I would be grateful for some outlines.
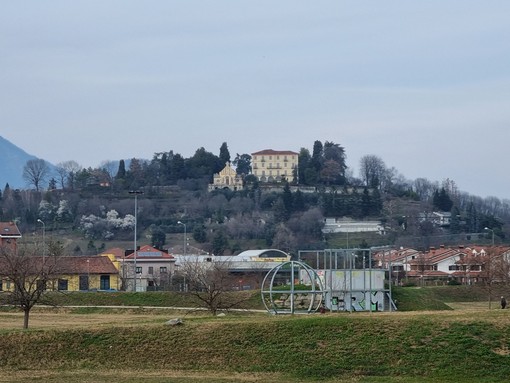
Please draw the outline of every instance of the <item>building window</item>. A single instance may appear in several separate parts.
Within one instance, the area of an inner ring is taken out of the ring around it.
[[[3,291],[3,282],[4,281],[0,280],[0,291]]]
[[[68,289],[68,280],[64,279],[58,279],[58,291],[67,291]]]
[[[153,267],[151,266],[149,267],[148,268],[148,273],[149,275],[153,275]]]
[[[138,266],[136,268],[136,274],[141,274],[142,272],[142,267]]]
[[[167,273],[167,267],[160,267],[160,273]]]

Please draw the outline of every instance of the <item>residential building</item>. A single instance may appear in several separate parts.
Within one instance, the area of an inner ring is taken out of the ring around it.
[[[113,289],[117,286],[118,272],[111,261],[107,257],[93,256],[66,256],[46,258],[38,256],[32,258],[35,273],[32,280],[38,280],[41,274],[41,270],[48,268],[50,271],[50,276],[45,286],[46,290],[63,291],[99,291],[103,290],[108,291]],[[7,276],[0,280],[0,290],[11,291],[14,287]],[[27,274],[27,283],[30,283],[32,277]]]
[[[243,186],[243,182],[241,177],[237,175],[236,171],[232,168],[230,162],[225,165],[225,167],[218,173],[214,174],[213,179],[213,183],[208,185],[208,190],[211,191],[219,189],[230,189],[234,191],[238,190],[242,190]]]
[[[420,284],[443,283],[454,280],[463,284],[473,284],[490,281],[495,282],[510,282],[510,247],[504,246],[472,246],[466,247],[462,246],[450,248],[442,246],[437,249],[432,247],[427,252],[422,252],[412,249],[386,250],[374,254],[374,258],[378,267],[391,268],[393,281],[401,284],[404,280],[416,282]]]
[[[346,218],[336,218],[332,217],[330,218],[325,218],[325,224],[322,230],[323,233],[348,233],[371,232],[381,234],[381,235],[385,233],[384,227],[382,225],[380,221],[373,221],[357,220]]]
[[[278,151],[270,149],[266,149],[258,152],[252,153],[252,174],[261,182],[279,182],[285,180],[289,182],[298,181],[295,178],[295,173],[297,173],[298,159],[298,153],[291,151]]]
[[[175,272],[175,257],[163,250],[157,249],[151,246],[145,245],[138,249],[135,256],[134,250],[123,251],[118,248],[107,250],[100,255],[106,257],[112,260],[119,273],[119,289],[133,291],[136,284],[136,291],[153,291],[163,289],[167,289],[171,284],[172,278]]]
[[[0,247],[6,247],[12,251],[16,251],[17,247],[17,240],[21,238],[22,236],[17,226],[14,222],[0,222]]]
[[[58,276],[48,288],[61,291],[102,291],[116,290],[118,285],[118,271],[109,259],[101,256],[66,256],[56,258],[58,270]]]

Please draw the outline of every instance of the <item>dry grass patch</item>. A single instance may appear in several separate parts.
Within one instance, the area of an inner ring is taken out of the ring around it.
[[[0,377],[0,382],[22,383],[35,382],[42,382],[65,383],[71,382],[78,383],[113,382],[120,383],[133,383],[142,381],[146,383],[178,382],[187,383],[281,383],[305,382],[305,381],[287,378],[279,374],[266,374],[262,373],[252,374],[232,373],[226,374],[224,373],[164,370],[152,371],[128,371],[124,370],[106,371],[87,371],[80,371],[59,372],[51,371],[27,371],[13,372],[6,376]]]

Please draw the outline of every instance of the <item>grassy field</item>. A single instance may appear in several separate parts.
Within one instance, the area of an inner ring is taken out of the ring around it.
[[[170,306],[193,307],[197,304],[184,294],[160,293],[92,293],[58,294],[53,299],[61,307],[33,309],[29,331],[21,330],[22,314],[11,308],[1,308],[0,316],[0,382],[140,382],[219,382],[470,382],[505,382],[510,378],[510,311],[497,309],[497,302],[488,310],[487,293],[484,289],[458,286],[424,288],[397,288],[394,292],[400,311],[391,313],[339,313],[287,316],[272,316],[257,311],[229,313],[225,316],[213,317],[206,311],[178,310]],[[257,292],[242,292],[247,295],[246,302],[254,308],[261,308]],[[184,323],[178,326],[169,326],[165,322],[178,316]],[[504,294],[506,289],[500,289],[493,294]],[[125,308],[102,307],[109,305]]]
[[[0,311],[0,382],[136,382],[142,380],[150,382],[377,382],[504,382],[510,375],[510,311],[471,307],[466,311],[458,301],[456,310],[419,312],[332,314],[304,316],[270,316],[258,313],[228,314],[224,317],[212,317],[203,312],[185,312],[166,310],[123,309],[94,311],[89,309],[35,309],[29,331],[20,331],[21,314],[13,311]],[[184,325],[166,326],[165,321],[178,316],[183,317]]]

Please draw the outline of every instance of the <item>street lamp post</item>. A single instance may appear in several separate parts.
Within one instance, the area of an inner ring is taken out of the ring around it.
[[[90,259],[88,259],[86,260],[87,264],[87,289],[89,292],[90,288]]]
[[[484,230],[489,231],[491,232],[492,236],[492,245],[493,247],[495,243],[494,240],[494,230],[487,227],[485,227]]]
[[[177,222],[177,223],[184,226],[184,234],[183,251],[183,255],[186,255],[187,251],[187,231],[186,224],[180,221]]]
[[[143,194],[143,191],[135,190],[137,191],[129,191],[129,194],[133,194],[135,197],[134,218],[135,216],[134,229],[134,266],[133,287],[133,291],[136,292],[136,282],[137,260],[137,213],[138,209],[137,204],[137,199],[138,195]]]
[[[43,256],[42,254],[43,260],[43,266],[44,268],[45,260],[46,245],[45,242],[45,224],[41,219],[37,219],[37,222],[41,223],[43,228],[43,237],[42,235],[43,241]]]
[[[491,304],[492,284],[494,275],[493,274],[491,258],[492,258],[494,249],[490,249],[492,250],[488,252],[488,264],[486,268],[486,275],[488,280],[489,292],[489,309],[491,309]],[[486,227],[483,229],[491,232],[492,236],[492,248],[494,248],[494,230],[490,228]]]

